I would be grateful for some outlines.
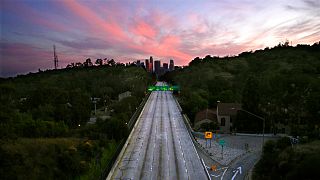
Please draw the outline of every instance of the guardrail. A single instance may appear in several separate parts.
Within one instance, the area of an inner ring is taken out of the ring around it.
[[[135,112],[130,119],[128,123],[129,130],[131,131],[133,127],[133,126],[135,123],[143,108],[149,97],[151,93],[152,92],[148,92],[146,96],[142,101]]]
[[[124,140],[126,139],[122,139],[119,145],[118,145],[114,155],[109,162],[103,171],[99,179],[102,180],[106,179],[107,174],[108,174],[117,158],[122,149],[122,148],[126,141]]]
[[[145,104],[149,98],[149,97],[151,93],[149,91],[147,94],[141,102],[140,104],[130,119],[128,123],[128,128],[130,132],[130,133],[129,137],[126,139],[122,139],[119,144],[114,155],[113,155],[111,160],[108,164],[103,171],[103,172],[100,177],[100,180],[105,180],[107,177],[117,159],[123,148],[126,144],[128,138],[129,139],[130,135],[132,134],[132,130],[138,119],[138,118],[142,111],[145,105]]]

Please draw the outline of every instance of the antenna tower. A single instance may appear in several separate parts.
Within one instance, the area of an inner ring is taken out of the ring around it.
[[[56,70],[58,67],[58,57],[56,53],[56,49],[55,45],[53,45],[54,53],[54,66]]]

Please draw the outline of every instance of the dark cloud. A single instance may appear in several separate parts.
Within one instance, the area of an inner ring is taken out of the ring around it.
[[[305,12],[310,16],[316,17],[320,17],[320,1],[318,0],[302,0],[302,6],[294,5],[285,5],[285,8],[289,10],[300,12]]]
[[[303,0],[303,1],[306,5],[307,7],[314,8],[318,8],[319,10],[320,6],[320,1],[318,0]]]
[[[18,73],[25,73],[36,70],[39,68],[43,68],[50,67],[51,63],[52,52],[50,52],[41,48],[36,47],[32,45],[24,43],[14,43],[4,40],[0,42],[1,66],[0,72],[0,76],[5,77],[14,75]]]
[[[64,40],[59,40],[55,41],[65,46],[76,49],[81,50],[99,49],[107,49],[112,47],[112,46],[111,42],[108,42],[105,40],[94,38],[85,38],[87,39],[79,40],[70,41]]]

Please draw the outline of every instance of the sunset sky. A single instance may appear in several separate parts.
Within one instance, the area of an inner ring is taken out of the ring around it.
[[[186,65],[196,56],[202,57],[208,54],[221,56],[228,55],[236,55],[244,51],[260,49],[268,46],[272,47],[288,39],[293,45],[300,44],[312,44],[320,40],[320,0],[158,0],[154,1],[144,0],[98,0],[94,1],[84,0],[79,1],[69,0],[1,0],[0,9],[1,26],[0,77],[14,76],[20,74],[53,68],[53,44],[56,44],[61,69],[71,62],[84,62],[85,58],[90,58],[94,61],[98,58],[113,58],[117,61],[126,62],[141,59],[145,59],[151,56],[164,62],[174,59],[176,65]]]

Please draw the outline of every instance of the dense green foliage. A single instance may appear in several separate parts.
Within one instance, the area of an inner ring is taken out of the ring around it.
[[[81,139],[67,138],[37,138],[35,139],[31,138],[23,139],[24,138],[18,140],[6,142],[2,144],[0,150],[1,164],[0,173],[2,179],[72,179],[86,172],[92,164],[89,159],[95,159],[95,153],[98,152],[99,145],[93,141],[82,141]],[[111,141],[104,152],[114,152],[114,147],[116,143]]]
[[[261,180],[280,179],[307,179],[309,180],[314,179],[318,179],[318,169],[320,166],[320,141],[314,141],[309,143],[296,145],[293,147],[291,146],[289,138],[282,138],[276,142],[272,141],[268,141],[265,145],[263,149],[263,153],[261,159],[256,165],[253,172],[253,179]]]
[[[1,80],[0,85],[0,134],[1,140],[0,175],[1,179],[70,179],[82,175],[82,179],[97,179],[107,162],[114,153],[116,144],[128,135],[127,123],[145,95],[147,86],[151,83],[151,78],[143,68],[118,66],[103,66],[93,67],[80,67],[42,72]],[[96,124],[86,124],[93,115],[94,106],[92,98],[100,98],[97,102],[97,109],[107,110],[112,118],[104,120],[98,118]],[[132,95],[119,101],[118,95],[129,90]],[[95,164],[98,160],[102,162],[98,172]]]
[[[173,84],[178,84],[181,90],[179,101],[184,110],[193,121],[196,113],[207,107],[216,107],[217,101],[224,102],[236,102],[241,103],[243,108],[253,113],[257,114],[266,118],[266,132],[276,132],[275,124],[280,123],[290,126],[292,135],[304,135],[316,136],[317,130],[320,126],[320,55],[320,44],[316,42],[313,46],[305,45],[299,45],[295,47],[288,46],[288,44],[278,46],[270,49],[258,50],[254,52],[245,52],[233,57],[213,57],[209,55],[202,59],[198,57],[193,60],[187,67],[180,70],[168,73],[163,78]],[[239,131],[254,132],[262,130],[261,122],[254,117],[244,113],[240,113],[238,120],[234,123],[234,127]]]

